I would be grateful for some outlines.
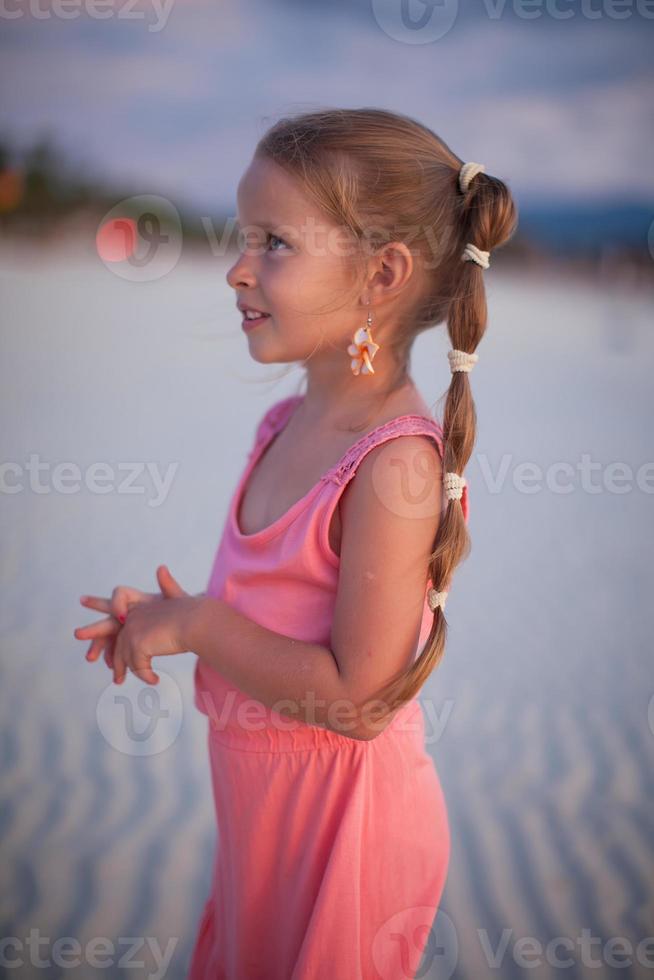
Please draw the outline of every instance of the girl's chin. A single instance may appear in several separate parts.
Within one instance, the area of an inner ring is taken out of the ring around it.
[[[254,342],[254,336],[252,339],[248,338],[248,351],[250,358],[256,362],[263,364],[290,364],[297,363],[299,358],[291,356],[288,352],[276,345],[266,345],[262,341]]]

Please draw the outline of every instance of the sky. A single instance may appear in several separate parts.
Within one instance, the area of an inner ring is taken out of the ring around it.
[[[579,201],[611,198],[654,201],[654,46],[654,0],[322,0],[2,0],[0,41],[0,132],[21,146],[47,131],[79,171],[129,185],[133,193],[163,193],[209,214],[234,210],[236,185],[266,127],[286,113],[326,106],[378,106],[407,113],[432,127],[462,159],[484,163],[487,172],[503,178],[521,202],[557,198]]]

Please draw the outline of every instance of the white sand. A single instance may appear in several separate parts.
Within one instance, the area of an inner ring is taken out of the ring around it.
[[[23,491],[2,496],[2,604],[3,860],[0,864],[0,909],[6,934],[24,939],[31,926],[49,937],[138,936],[179,937],[167,977],[181,977],[209,885],[214,837],[213,808],[204,741],[205,719],[192,707],[192,655],[161,661],[179,698],[167,728],[171,744],[155,755],[126,754],[104,738],[97,719],[116,717],[115,689],[103,664],[88,665],[72,629],[95,618],[77,604],[82,592],[104,594],[122,582],[155,591],[155,567],[164,561],[186,589],[203,590],[230,497],[260,416],[269,404],[296,389],[300,369],[258,365],[250,360],[222,260],[185,256],[171,273],[155,283],[128,283],[82,253],[61,251],[38,263],[6,249],[1,260],[3,460],[23,468],[4,475],[7,485],[23,479]],[[651,435],[653,346],[651,299],[533,273],[520,277],[488,273],[490,323],[472,379],[480,427],[469,469],[472,556],[459,568],[448,605],[449,642],[445,660],[423,690],[427,720],[454,703],[442,736],[429,742],[448,800],[454,842],[443,906],[458,935],[457,977],[523,976],[512,955],[519,938],[592,935],[637,940],[654,933],[652,809],[654,734],[647,721],[652,692],[652,495],[636,485],[636,470],[654,458]],[[175,465],[171,488],[161,499],[147,470],[133,481],[146,492],[118,492],[121,470],[106,494],[57,491],[54,466],[75,463],[83,478],[92,463]],[[449,382],[446,335],[442,327],[416,344],[414,377],[434,406]],[[624,462],[633,470],[629,492],[587,492],[576,468],[585,453],[601,466],[592,479],[601,488],[611,463]],[[554,493],[544,479],[557,462],[573,465],[572,493]],[[504,928],[513,930],[502,967],[490,969],[479,932],[495,947]],[[515,482],[517,467],[529,461],[543,470],[537,493],[525,493]],[[45,493],[30,488],[26,465],[32,453],[48,466],[40,474]],[[126,976],[84,964],[66,976]],[[601,970],[576,965],[574,977],[610,977],[607,958]],[[507,454],[504,484],[494,491],[490,478]],[[535,979],[561,974],[546,963],[529,971]],[[44,976],[26,966],[20,977]],[[651,975],[642,965],[630,976]]]

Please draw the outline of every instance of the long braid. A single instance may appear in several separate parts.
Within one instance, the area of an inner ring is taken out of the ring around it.
[[[496,239],[506,238],[506,227],[492,220],[492,203],[483,200],[483,181],[493,182],[494,178],[487,177],[474,181],[476,176],[484,171],[482,164],[463,164],[458,173],[458,190],[462,201],[460,234],[455,237],[462,263],[454,266],[452,295],[447,313],[447,328],[452,346],[447,355],[452,375],[446,398],[443,417],[443,492],[447,502],[430,559],[428,580],[432,583],[427,592],[427,601],[435,617],[424,649],[412,665],[398,677],[392,679],[374,698],[385,707],[373,714],[377,721],[391,713],[417,692],[444,655],[447,637],[445,606],[455,568],[468,556],[471,548],[463,504],[467,483],[464,473],[476,440],[477,419],[469,375],[479,358],[475,352],[484,334],[487,323],[487,307],[483,273],[490,265],[490,251]]]

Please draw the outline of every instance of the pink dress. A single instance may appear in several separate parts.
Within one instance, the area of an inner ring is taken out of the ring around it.
[[[405,980],[417,973],[445,882],[450,854],[450,836],[445,803],[435,766],[425,747],[424,711],[416,697],[402,707],[382,734],[369,741],[358,740],[285,716],[248,697],[198,658],[195,667],[194,705],[209,718],[207,736],[217,823],[217,842],[211,889],[198,926],[187,980]],[[269,527],[253,534],[241,534],[237,520],[242,491],[259,458],[303,398],[302,394],[278,401],[263,417],[231,503],[206,590],[262,625],[287,636],[328,646],[340,564],[328,541],[329,523],[339,498],[362,458],[376,445],[405,433],[434,436],[442,458],[442,429],[434,419],[408,414],[389,421],[361,437],[307,494]],[[425,642],[433,616],[425,597],[423,617],[416,656]],[[467,486],[461,497],[466,521],[468,514]]]

